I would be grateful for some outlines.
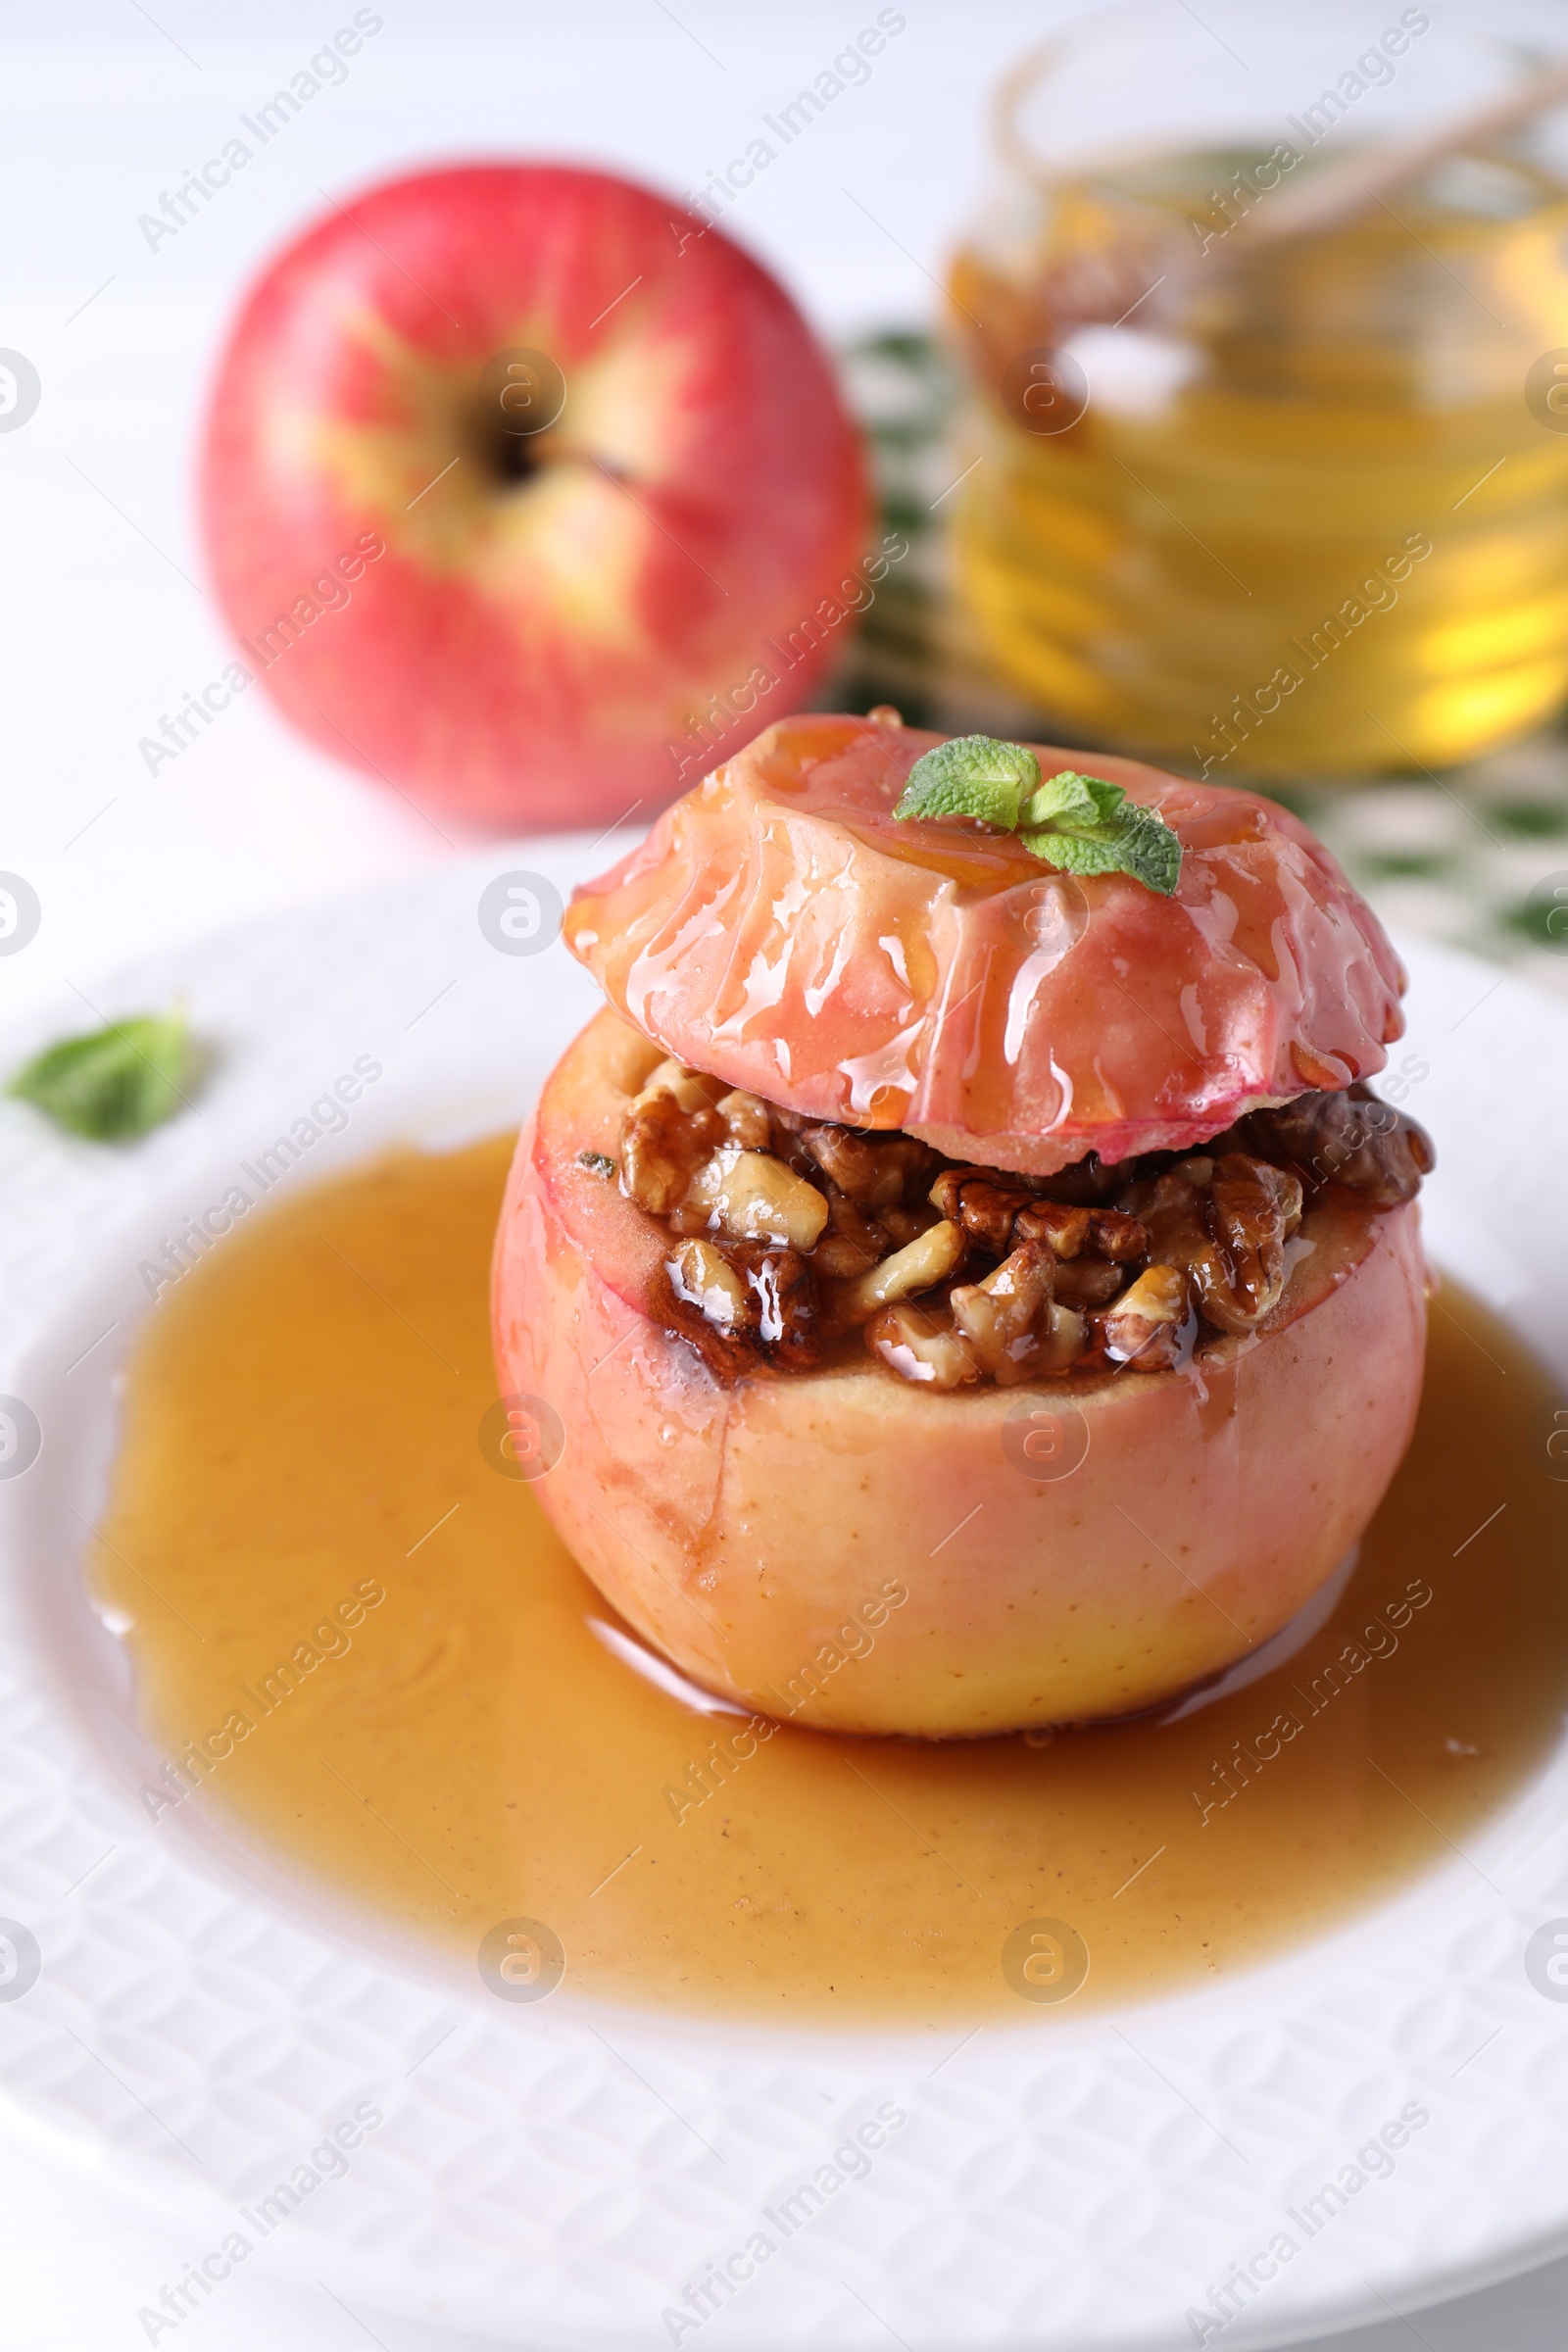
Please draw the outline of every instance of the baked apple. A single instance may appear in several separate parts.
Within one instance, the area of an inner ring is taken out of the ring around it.
[[[1414,1195],[1433,1155],[1423,1132],[1366,1086],[1400,1028],[1401,971],[1375,918],[1308,829],[1270,802],[1109,758],[1082,777],[1051,749],[931,737],[879,712],[783,720],[665,812],[642,846],[572,901],[566,937],[611,1000],[558,1065],[519,1143],[497,1243],[494,1327],[503,1391],[552,1407],[565,1435],[538,1499],[588,1574],[636,1632],[698,1684],[760,1714],[847,1732],[968,1737],[1141,1710],[1220,1673],[1285,1626],[1331,1575],[1369,1521],[1408,1442],[1421,1384],[1425,1282]]]

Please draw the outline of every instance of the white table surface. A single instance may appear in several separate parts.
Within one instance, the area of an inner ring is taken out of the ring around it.
[[[43,378],[38,414],[0,441],[0,662],[6,725],[0,760],[0,866],[26,874],[42,899],[43,924],[29,948],[0,964],[0,1022],[82,1023],[101,976],[149,948],[202,936],[263,910],[409,871],[452,855],[452,847],[404,805],[316,754],[250,694],[156,781],[145,775],[136,741],[228,660],[220,620],[204,583],[192,510],[192,453],[219,338],[242,287],[263,259],[323,205],[377,176],[436,159],[529,152],[604,163],[685,192],[876,17],[873,0],[792,0],[788,8],[701,0],[383,0],[384,25],[350,67],[181,234],[149,252],[136,220],[353,16],[353,6],[84,0],[4,19],[0,346],[25,352]],[[929,316],[947,246],[976,205],[986,173],[982,97],[1004,65],[1071,12],[1056,0],[903,0],[908,26],[853,89],[731,209],[725,223],[779,271],[829,334]],[[104,2352],[149,2340],[137,2315],[200,2249],[179,2228],[0,2110],[0,2340],[9,2352]],[[267,2248],[199,2312],[187,2340],[201,2352],[333,2352],[374,2340],[391,2352],[456,2352],[473,2340],[341,2304],[270,2267]],[[1366,2352],[1425,2341],[1435,2352],[1553,2352],[1568,2332],[1568,2261],[1488,2293],[1335,2340]],[[1509,16],[1568,31],[1546,3]],[[1366,7],[1368,38],[1396,11]]]

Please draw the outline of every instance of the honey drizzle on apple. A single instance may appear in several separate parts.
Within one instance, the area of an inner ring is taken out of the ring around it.
[[[766,1740],[666,1694],[616,1655],[611,1614],[546,1526],[527,1484],[496,1474],[476,1439],[495,1395],[485,1290],[510,1140],[440,1158],[403,1152],[251,1221],[160,1305],[135,1359],[95,1588],[127,1620],[143,1719],[161,1755],[187,1758],[237,1711],[255,1721],[163,1820],[199,1808],[345,1911],[472,1966],[481,1936],[505,1919],[542,1919],[562,1937],[576,1990],[705,2015],[911,2025],[1064,2016],[1230,1974],[1400,1891],[1462,1845],[1544,1759],[1568,1706],[1568,1595],[1561,1575],[1568,1496],[1526,1457],[1524,1431],[1543,1379],[1486,1311],[1447,1292],[1433,1326],[1427,1392],[1416,1439],[1331,1620],[1284,1668],[1182,1719],[938,1747],[779,1729]],[[1027,2005],[1002,1966],[1007,1936],[1036,1920],[1065,1921],[1088,1944],[1091,1973],[1068,2009]],[[355,1617],[342,1599],[368,1583],[386,1596]]]

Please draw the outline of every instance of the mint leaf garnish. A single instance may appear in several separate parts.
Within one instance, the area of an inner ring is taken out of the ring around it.
[[[894,814],[898,819],[968,817],[1012,830],[1017,826],[1023,794],[1039,784],[1039,760],[1029,748],[977,735],[951,739],[921,757],[911,768]]]
[[[5,1092],[32,1103],[62,1127],[88,1140],[114,1142],[136,1139],[169,1118],[187,1099],[183,1089],[195,1077],[196,1050],[183,1014],[137,1016],[50,1047],[15,1074]]]
[[[1121,787],[1066,769],[1042,782],[1026,802],[1020,813],[1020,825],[1026,829],[1045,828],[1059,825],[1071,828],[1102,822],[1113,816],[1126,799]]]
[[[1122,788],[1106,781],[1065,771],[1044,783],[1025,808],[1020,838],[1031,854],[1056,868],[1082,876],[1123,870],[1157,895],[1172,895],[1179,877],[1182,855],[1180,838],[1155,812],[1128,800]]]
[[[1173,829],[1154,811],[1129,800],[1122,786],[1067,769],[1042,780],[1036,755],[1025,746],[967,735],[937,747],[914,763],[893,815],[900,819],[965,818],[1016,832],[1029,853],[1051,867],[1083,876],[1123,871],[1159,896],[1173,894],[1179,877],[1183,846]]]

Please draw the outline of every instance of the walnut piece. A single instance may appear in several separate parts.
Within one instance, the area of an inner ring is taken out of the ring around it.
[[[961,1227],[943,1219],[912,1241],[850,1282],[840,1285],[831,1296],[831,1316],[836,1327],[850,1329],[865,1323],[882,1307],[933,1287],[955,1272],[963,1254],[965,1243]]]
[[[939,1177],[928,1198],[944,1216],[960,1223],[964,1230],[999,1257],[1006,1255],[1012,1246],[1015,1215],[1030,1204],[1033,1196],[1026,1190],[1003,1186],[990,1179],[964,1171],[948,1171]]]
[[[982,1371],[1000,1386],[1010,1386],[1065,1367],[1079,1350],[1084,1333],[1082,1318],[1067,1308],[1054,1313],[1054,1259],[1042,1243],[1023,1242],[982,1283],[955,1287],[949,1301],[955,1329],[967,1343]]]
[[[1137,1262],[1149,1256],[1150,1237],[1147,1227],[1136,1217],[1118,1210],[1097,1208],[1090,1213],[1094,1248],[1101,1255],[1117,1263]]]
[[[684,1110],[671,1092],[646,1090],[629,1110],[622,1124],[619,1180],[622,1193],[653,1215],[668,1216],[683,1200],[692,1179],[723,1138],[724,1126],[715,1110],[707,1105]]]
[[[865,1327],[866,1346],[901,1377],[915,1384],[946,1391],[976,1382],[982,1375],[972,1352],[948,1322],[906,1300],[884,1309]]]
[[[818,1125],[802,1128],[799,1142],[821,1170],[848,1197],[872,1208],[903,1204],[935,1162],[936,1154],[925,1145],[904,1134],[869,1138],[838,1125]]]
[[[759,1097],[742,1090],[733,1090],[719,1098],[715,1107],[724,1124],[728,1140],[744,1149],[767,1151],[772,1147],[772,1122],[767,1106]]]
[[[670,1057],[661,1062],[649,1075],[630,1106],[635,1111],[662,1097],[668,1096],[684,1112],[715,1107],[724,1091],[722,1083]]]
[[[699,1168],[672,1213],[678,1229],[720,1235],[732,1242],[765,1239],[805,1251],[813,1249],[828,1222],[827,1198],[770,1153],[746,1150],[726,1142]]]
[[[826,1187],[830,1231],[817,1248],[812,1260],[820,1273],[833,1278],[849,1278],[862,1274],[886,1256],[892,1244],[881,1219],[873,1217],[831,1183]]]
[[[1227,1277],[1224,1289],[1205,1290],[1202,1303],[1208,1318],[1228,1330],[1250,1330],[1274,1307],[1283,1293],[1286,1268],[1284,1244],[1301,1220],[1302,1187],[1297,1175],[1238,1152],[1217,1158],[1208,1192],[1207,1222]]]
[[[681,1242],[666,1267],[676,1298],[697,1307],[708,1321],[728,1334],[744,1330],[754,1319],[745,1282],[723,1254],[707,1241],[694,1237]]]
[[[1122,1291],[1128,1280],[1126,1267],[1104,1259],[1089,1257],[1067,1261],[1057,1265],[1055,1276],[1055,1297],[1059,1302],[1077,1307],[1102,1307]]]
[[[1380,1206],[1394,1206],[1414,1197],[1436,1163],[1435,1149],[1424,1129],[1392,1104],[1375,1097],[1363,1082],[1343,1091],[1307,1094],[1277,1107],[1250,1113],[1240,1121],[1236,1132],[1245,1149],[1269,1160],[1296,1168],[1308,1187],[1338,1184]]]
[[[879,1208],[876,1213],[876,1221],[894,1247],[902,1247],[938,1221],[935,1210],[928,1203],[911,1208],[890,1205]]]
[[[1104,1316],[1102,1327],[1102,1348],[1112,1362],[1135,1364],[1139,1370],[1166,1369],[1178,1359],[1182,1328],[1189,1316],[1188,1282],[1179,1267],[1157,1263],[1145,1270]]]
[[[1092,1236],[1092,1212],[1089,1207],[1039,1200],[1020,1209],[1015,1216],[1013,1230],[1019,1241],[1031,1240],[1047,1244],[1059,1261],[1075,1260],[1090,1244]]]
[[[799,1250],[747,1243],[733,1247],[730,1254],[748,1286],[752,1327],[760,1341],[795,1369],[808,1368],[819,1360],[821,1352],[821,1319],[815,1276],[809,1260]]]

